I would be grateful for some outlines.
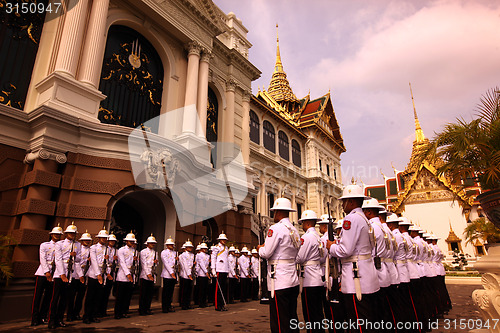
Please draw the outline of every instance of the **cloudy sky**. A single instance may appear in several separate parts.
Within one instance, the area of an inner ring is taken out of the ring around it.
[[[471,1],[373,0],[213,0],[225,13],[234,12],[249,30],[248,39],[254,45],[250,50],[250,61],[262,71],[262,77],[253,83],[253,94],[260,87],[269,85],[274,65],[276,50],[276,23],[279,23],[280,50],[284,68],[294,92],[300,99],[311,92],[311,98],[317,98],[331,90],[333,103],[347,150],[341,157],[344,183],[353,176],[368,184],[382,183],[381,169],[387,176],[392,174],[391,161],[398,170],[404,169],[408,161],[414,136],[413,110],[408,82],[411,82],[417,111],[425,136],[431,137],[445,125],[458,117],[471,118],[481,95],[487,90],[500,84],[500,0]]]

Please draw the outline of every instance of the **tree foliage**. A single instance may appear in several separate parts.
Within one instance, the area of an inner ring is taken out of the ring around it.
[[[490,244],[500,242],[500,230],[492,223],[485,218],[482,217],[475,220],[468,224],[464,231],[464,235],[466,239],[466,244],[474,244],[475,240],[479,240],[482,242],[486,241]]]

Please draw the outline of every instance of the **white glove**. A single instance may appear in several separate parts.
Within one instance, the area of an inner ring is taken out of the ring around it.
[[[212,276],[214,277],[218,276],[216,274],[216,270],[214,269],[212,269]]]

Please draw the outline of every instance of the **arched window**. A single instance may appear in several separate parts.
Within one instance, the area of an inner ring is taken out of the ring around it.
[[[208,90],[207,116],[206,134],[206,138],[208,142],[217,142],[218,138],[218,102],[217,97],[214,91],[209,87]],[[216,165],[217,149],[217,145],[211,150],[211,162],[213,167],[217,166]]]
[[[279,155],[284,159],[289,160],[289,143],[287,135],[282,131],[279,131],[278,136],[279,151]]]
[[[275,131],[273,125],[268,121],[264,121],[263,124],[263,135],[264,147],[270,151],[274,153],[276,152],[275,147]]]
[[[0,103],[23,110],[30,82],[45,19],[45,11],[29,11],[21,13],[21,9],[31,9],[33,4],[43,4],[46,9],[48,0],[34,2],[36,1],[0,1],[0,44],[0,65]],[[13,10],[10,14],[5,4],[13,4]],[[15,11],[18,5],[19,12]]]
[[[259,119],[256,113],[252,111],[250,111],[250,140],[257,144],[260,144],[260,124]]]
[[[136,31],[125,26],[115,25],[109,28],[99,88],[107,98],[101,102],[98,119],[104,123],[120,125],[130,127],[136,127],[151,119],[159,116],[160,112],[163,87],[163,80],[164,74],[163,65],[159,56],[149,41]],[[158,133],[158,120],[149,130]]]
[[[296,140],[292,140],[292,160],[293,164],[300,168],[301,166],[301,149],[299,144]]]

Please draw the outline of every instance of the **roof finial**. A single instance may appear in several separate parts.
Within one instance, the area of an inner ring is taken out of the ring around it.
[[[425,138],[424,134],[420,125],[415,106],[412,90],[411,86],[411,82],[409,83],[411,95],[414,113],[415,123],[415,139],[417,143],[419,143],[424,142]]]
[[[283,68],[280,55],[279,42],[278,27],[278,23],[276,23],[277,44],[276,62],[275,67],[275,72],[283,72]]]

